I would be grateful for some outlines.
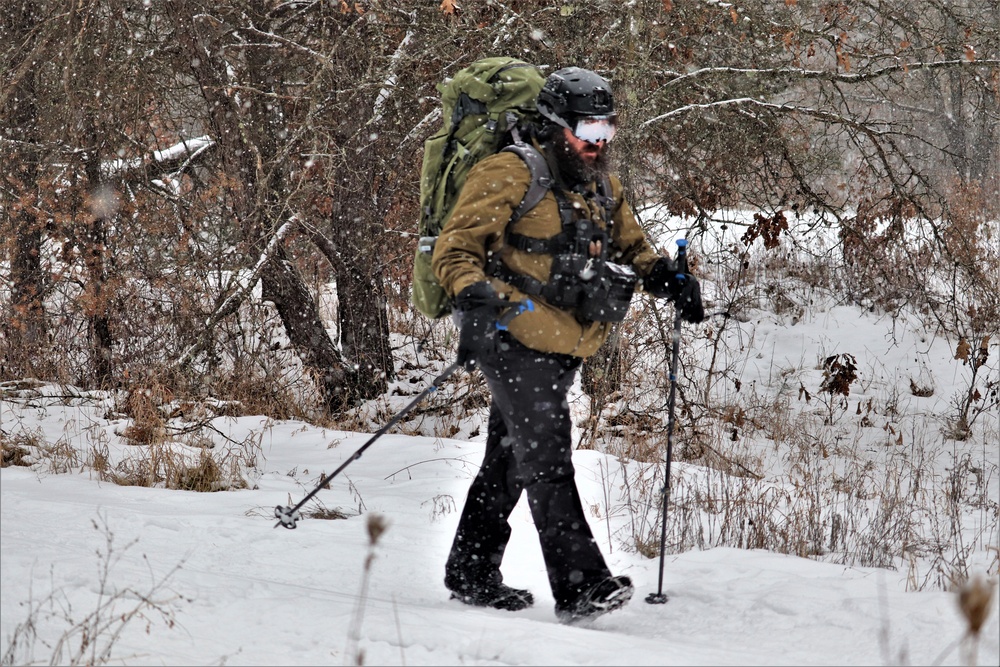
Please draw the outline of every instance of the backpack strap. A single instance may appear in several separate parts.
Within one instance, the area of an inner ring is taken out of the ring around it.
[[[521,203],[514,212],[505,232],[504,244],[524,252],[553,255],[566,252],[568,247],[584,253],[588,249],[579,247],[580,240],[577,233],[577,213],[565,193],[552,182],[550,168],[543,155],[531,146],[520,144],[503,149],[517,154],[524,160],[532,174],[532,182]],[[547,239],[534,238],[511,232],[510,225],[542,200],[550,188],[558,205],[562,229],[560,233]],[[556,304],[565,296],[562,292],[568,288],[564,281],[544,282],[512,270],[494,254],[490,267],[490,273],[529,296],[541,296]],[[605,177],[598,180],[595,191],[583,192],[583,196],[594,199],[599,206],[606,226],[606,238],[609,242],[615,205],[610,179]],[[607,261],[608,242],[602,244],[600,265]],[[538,173],[544,174],[544,180],[540,180]],[[578,288],[570,293],[577,294]]]
[[[511,152],[517,155],[524,161],[528,168],[531,176],[529,187],[517,208],[514,211],[508,224],[512,224],[540,203],[552,185],[551,174],[547,163],[539,151],[529,144],[518,142],[504,148],[501,152]]]
[[[504,148],[501,152],[511,152],[517,154],[525,163],[531,175],[530,184],[520,203],[513,212],[505,230],[504,244],[527,253],[546,254],[553,255],[563,250],[575,240],[574,229],[576,214],[568,199],[560,189],[555,187],[549,166],[544,156],[534,147],[526,143],[518,142]],[[558,205],[563,230],[553,238],[540,239],[510,232],[511,225],[540,203],[551,189]],[[496,276],[530,296],[546,295],[547,284],[525,275],[513,272],[495,254],[488,262],[487,274]],[[598,181],[596,194],[591,193],[597,200],[603,212],[603,216],[609,232],[615,204],[609,179],[603,178]],[[608,251],[602,248],[602,255]]]
[[[511,225],[541,202],[553,184],[550,171],[547,163],[539,151],[529,144],[522,142],[516,142],[503,148],[500,152],[510,152],[519,156],[529,169],[530,177],[529,185],[520,203],[513,211],[504,231],[504,244],[529,252],[549,252],[549,240],[535,239],[509,232]],[[496,275],[503,265],[498,255],[492,255],[487,261],[486,271],[487,275]]]
[[[548,164],[540,152],[531,145],[524,143],[516,143],[504,148],[503,151],[515,153],[525,162],[531,175],[529,187],[520,203],[511,216],[505,235],[504,244],[527,253],[550,254],[564,245],[563,234],[549,239],[538,239],[511,232],[510,226],[542,201],[548,191],[553,189],[553,182]],[[553,190],[560,205],[561,217],[565,218],[564,209],[564,198],[560,198],[557,191]]]
[[[542,254],[553,254],[565,247],[567,240],[567,230],[573,219],[572,209],[566,199],[554,184],[547,161],[537,149],[527,143],[517,142],[501,150],[515,153],[526,163],[531,174],[531,181],[528,189],[521,202],[511,216],[505,236],[505,244],[527,253]],[[508,227],[540,203],[550,188],[554,192],[560,210],[564,231],[554,237],[546,239],[538,239],[510,232]],[[603,177],[597,181],[596,195],[592,193],[603,211],[603,218],[610,234],[615,204],[612,186],[609,177]]]

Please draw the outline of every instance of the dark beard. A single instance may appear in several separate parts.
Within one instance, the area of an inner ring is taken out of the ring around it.
[[[606,144],[593,162],[588,164],[569,144],[562,132],[557,131],[553,135],[551,141],[559,166],[560,172],[567,184],[571,186],[593,182],[608,176],[610,172],[609,146]]]

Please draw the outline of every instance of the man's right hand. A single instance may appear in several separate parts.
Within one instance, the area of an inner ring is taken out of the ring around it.
[[[492,354],[495,350],[497,326],[496,325],[499,314],[499,308],[497,304],[499,297],[490,283],[483,281],[467,286],[456,296],[456,306],[460,319],[460,332],[458,348],[457,363],[469,371],[474,369],[478,361]]]

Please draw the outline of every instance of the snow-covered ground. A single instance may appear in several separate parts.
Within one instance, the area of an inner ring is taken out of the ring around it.
[[[487,665],[962,664],[972,660],[959,642],[967,630],[954,593],[938,590],[907,592],[906,571],[845,566],[757,550],[722,548],[688,551],[665,558],[666,605],[648,605],[643,598],[657,590],[659,559],[647,559],[608,539],[628,518],[607,512],[608,503],[621,504],[620,488],[603,480],[617,462],[596,450],[575,453],[584,506],[592,508],[594,530],[614,572],[632,576],[637,594],[626,608],[581,627],[557,624],[532,521],[523,500],[512,517],[513,536],[503,568],[507,582],[533,590],[536,606],[518,613],[466,607],[450,599],[441,582],[444,562],[466,489],[482,454],[482,437],[469,441],[391,434],[383,437],[316,498],[348,515],[344,520],[303,519],[295,531],[274,526],[273,507],[295,503],[366,441],[369,435],[326,430],[298,422],[273,422],[260,417],[214,418],[217,443],[260,443],[253,489],[207,493],[114,485],[78,468],[61,475],[12,466],[0,471],[2,486],[2,594],[0,627],[12,663],[50,662],[61,636],[67,639],[54,663],[69,663],[82,638],[71,630],[111,597],[113,606],[92,619],[109,625],[87,651],[109,644],[111,664],[357,664],[360,651],[365,664]],[[116,434],[126,422],[104,420],[109,406],[93,400],[38,396],[0,402],[4,432],[45,433],[45,439],[86,450],[105,443],[113,460],[128,453]],[[978,664],[998,664],[1000,654],[996,595],[978,647]],[[383,517],[389,525],[375,546],[367,575],[370,518]],[[168,614],[170,622],[153,610],[125,625],[115,618],[141,607],[144,598]],[[62,393],[50,385],[35,394]]]

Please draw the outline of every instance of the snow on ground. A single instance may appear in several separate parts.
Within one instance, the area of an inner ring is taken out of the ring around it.
[[[638,586],[635,598],[626,608],[581,627],[557,624],[538,545],[523,497],[512,519],[513,535],[503,570],[508,583],[533,589],[536,606],[520,613],[471,608],[450,600],[441,582],[443,566],[465,491],[482,452],[483,443],[392,435],[382,438],[317,497],[326,506],[352,515],[346,520],[303,519],[295,531],[274,527],[273,506],[294,503],[362,445],[369,435],[325,430],[300,423],[221,417],[212,422],[226,437],[239,442],[252,433],[263,434],[257,489],[206,494],[100,483],[85,472],[53,475],[14,466],[2,469],[2,597],[0,619],[5,644],[28,616],[29,606],[57,590],[61,613],[46,619],[54,609],[44,604],[35,619],[38,637],[51,644],[71,628],[64,616],[79,620],[95,608],[101,595],[100,565],[111,533],[110,577],[103,593],[130,588],[159,600],[176,615],[173,628],[157,621],[129,623],[113,646],[111,664],[355,664],[359,648],[366,664],[446,665],[735,665],[958,664],[964,659],[957,643],[965,630],[953,593],[905,591],[904,572],[842,566],[765,552],[720,548],[668,556],[664,574],[665,605],[648,605],[643,598],[657,590],[658,562],[610,545],[601,519],[593,518],[594,530],[614,572],[629,574]],[[58,400],[34,400],[29,408],[8,400],[0,404],[2,426],[81,433],[81,426],[100,417],[101,406],[57,405]],[[596,451],[577,451],[576,459],[585,506],[606,506],[600,469],[615,465]],[[997,597],[979,647],[979,665],[1000,661]],[[367,590],[362,592],[369,541],[365,519],[375,513],[390,525],[374,549]],[[15,663],[48,662],[52,651],[38,641],[31,654],[19,653]],[[118,601],[121,609],[133,608],[138,598],[129,594]],[[351,640],[351,627],[360,620],[360,640]]]

